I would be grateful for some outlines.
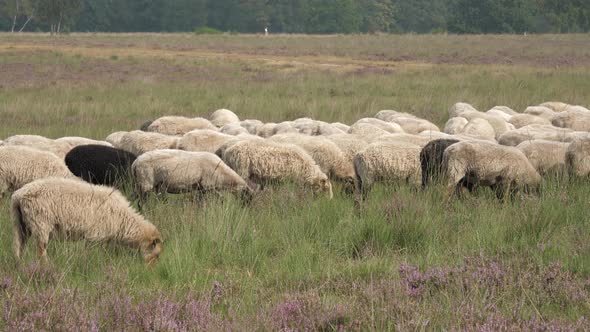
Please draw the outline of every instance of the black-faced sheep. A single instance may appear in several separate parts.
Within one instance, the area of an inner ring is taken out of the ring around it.
[[[151,264],[156,262],[163,248],[161,236],[156,227],[131,208],[129,203],[120,192],[110,187],[98,186],[75,180],[55,178],[46,178],[29,183],[18,190],[12,195],[11,204],[14,232],[13,247],[14,253],[17,259],[21,257],[28,238],[32,236],[37,240],[39,256],[46,261],[47,246],[50,238],[63,238],[71,240],[82,239],[93,242],[101,242],[114,241],[139,249],[146,263]]]
[[[7,192],[14,191],[35,180],[47,177],[54,177],[75,178],[66,165],[63,160],[52,153],[41,151],[23,146],[0,146],[0,197]]]
[[[65,163],[73,174],[90,183],[121,187],[126,180],[130,178],[131,172],[131,166],[137,157],[129,152],[123,150],[101,145],[81,145],[71,150],[65,157]]]
[[[302,184],[311,189],[314,193],[323,192],[331,199],[333,195],[331,183],[326,175],[309,155],[303,150],[295,145],[281,144],[266,141],[250,140],[238,142],[234,144],[223,153],[223,160],[243,178],[263,186],[269,182],[289,180]]]
[[[467,141],[453,144],[446,149],[443,155],[443,165],[448,183],[448,187],[451,193],[458,193],[462,186],[490,186],[495,192],[498,198],[502,199],[507,192],[512,193],[518,189],[522,189],[526,192],[538,192],[541,181],[541,177],[523,153],[514,147],[509,147],[481,141]]]

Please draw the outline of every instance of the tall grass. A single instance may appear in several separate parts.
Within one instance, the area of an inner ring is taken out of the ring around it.
[[[72,329],[97,330],[269,330],[290,329],[311,330],[506,329],[588,329],[590,257],[587,209],[590,188],[586,179],[546,178],[540,197],[519,196],[513,201],[499,202],[491,191],[483,189],[460,200],[444,203],[445,187],[436,184],[424,191],[404,185],[376,185],[361,212],[355,210],[352,198],[342,194],[337,185],[333,201],[315,197],[292,185],[265,190],[246,208],[232,196],[209,197],[195,204],[189,195],[150,196],[144,213],[163,233],[165,250],[158,265],[149,270],[136,252],[117,245],[50,241],[48,254],[52,263],[45,267],[36,263],[34,243],[29,243],[23,263],[16,264],[11,251],[12,236],[8,197],[2,198],[0,208],[0,288],[2,311],[0,326],[4,330],[67,330]],[[414,113],[442,125],[446,121],[448,107],[458,101],[471,102],[482,111],[500,103],[518,109],[552,99],[590,105],[590,72],[585,68],[564,69],[506,66],[397,65],[383,70],[319,70],[315,68],[287,68],[245,58],[241,60],[128,58],[104,59],[67,53],[25,52],[13,51],[0,52],[0,65],[22,69],[24,63],[35,77],[8,70],[0,95],[0,137],[28,132],[53,137],[72,135],[102,138],[114,131],[136,129],[144,120],[167,114],[203,116],[222,106],[235,111],[240,117],[276,121],[308,116],[327,121],[352,122],[386,108]],[[222,37],[251,48],[259,42],[249,37],[203,36],[212,43]],[[168,47],[160,37],[142,36],[146,42]],[[114,43],[125,43],[125,37],[98,36]],[[294,43],[308,43],[307,37],[294,38]],[[178,75],[167,75],[170,68],[176,68]],[[1,40],[20,41],[3,35]],[[344,46],[350,37],[340,37]]]

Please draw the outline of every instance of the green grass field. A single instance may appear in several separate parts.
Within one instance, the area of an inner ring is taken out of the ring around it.
[[[0,329],[5,330],[217,330],[451,330],[590,329],[590,276],[590,230],[587,211],[590,204],[589,179],[545,178],[541,197],[517,197],[514,201],[499,202],[489,190],[447,205],[443,203],[445,188],[439,184],[423,192],[404,185],[377,186],[362,213],[355,211],[352,199],[336,191],[333,201],[313,197],[290,185],[261,193],[250,207],[244,207],[230,195],[194,204],[188,195],[151,198],[145,214],[163,233],[166,248],[157,267],[148,270],[137,253],[116,245],[50,242],[48,267],[36,263],[34,243],[30,243],[23,263],[17,265],[11,252],[12,234],[8,196],[0,205],[0,283]],[[0,139],[15,134],[38,134],[53,138],[74,135],[102,139],[113,131],[137,129],[146,120],[165,115],[205,116],[219,108],[229,108],[241,117],[277,122],[307,116],[322,120],[350,123],[386,108],[409,112],[444,126],[449,106],[463,100],[482,110],[503,104],[521,112],[527,106],[553,100],[590,106],[590,35],[538,36],[276,36],[270,37],[231,35],[214,36],[141,34],[77,34],[59,37],[0,34]]]

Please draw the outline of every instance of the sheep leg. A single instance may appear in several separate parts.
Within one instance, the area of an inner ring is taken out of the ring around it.
[[[47,256],[47,246],[48,240],[39,238],[38,241],[38,255],[40,259],[43,263],[46,263],[48,261]]]

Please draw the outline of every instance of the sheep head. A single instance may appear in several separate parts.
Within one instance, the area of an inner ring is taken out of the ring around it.
[[[327,195],[329,199],[333,199],[333,194],[332,187],[331,183],[327,177],[327,176],[323,175],[323,176],[316,180],[313,184],[312,188],[315,194],[316,193],[323,193]]]
[[[149,228],[145,233],[144,239],[142,241],[140,246],[141,254],[143,255],[145,263],[149,266],[155,264],[158,260],[159,256],[163,250],[163,242],[160,234],[158,230],[152,224]]]

